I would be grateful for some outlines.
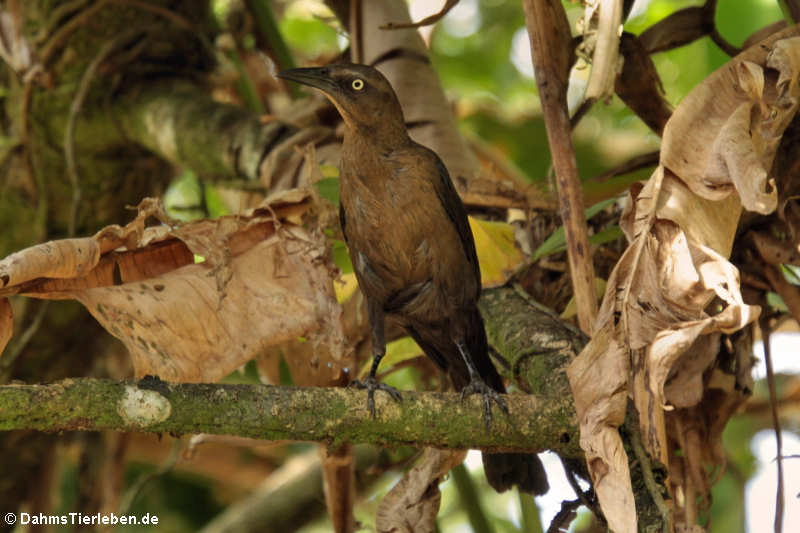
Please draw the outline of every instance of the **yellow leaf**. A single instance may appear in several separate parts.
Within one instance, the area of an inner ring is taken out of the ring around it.
[[[386,353],[381,362],[380,368],[385,370],[400,363],[423,355],[423,351],[411,337],[402,337],[386,344]],[[359,379],[362,379],[368,375],[369,369],[372,363],[371,357],[362,366],[359,372]]]
[[[506,223],[481,220],[469,217],[470,226],[474,237],[481,273],[482,285],[486,287],[498,286],[504,284],[515,270],[522,262],[524,257],[521,251],[516,247],[514,238],[513,227]]]
[[[358,284],[356,278],[355,273],[352,272],[340,275],[339,279],[334,280],[334,289],[338,303],[343,303],[349,299],[358,289]]]

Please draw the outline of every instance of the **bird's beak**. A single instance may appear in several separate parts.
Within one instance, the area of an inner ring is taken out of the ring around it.
[[[311,68],[296,68],[283,71],[276,74],[280,78],[317,88],[325,92],[330,93],[336,87],[329,75],[329,69],[322,67],[315,67]]]

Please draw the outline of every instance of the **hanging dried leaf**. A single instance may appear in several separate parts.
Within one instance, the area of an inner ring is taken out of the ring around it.
[[[660,166],[644,187],[632,187],[630,201],[620,225],[631,243],[609,278],[603,303],[595,327],[595,336],[567,370],[581,427],[581,442],[602,508],[612,529],[618,533],[636,531],[636,516],[627,463],[618,429],[624,419],[628,396],[632,398],[638,414],[643,443],[652,458],[669,468],[669,490],[682,496],[673,498],[675,527],[693,527],[688,517],[696,517],[711,485],[708,466],[723,466],[720,435],[728,418],[746,398],[748,386],[741,367],[751,363],[732,358],[720,337],[738,332],[757,319],[760,309],[743,303],[737,269],[727,261],[742,207],[761,212],[774,211],[777,193],[767,176],[784,130],[797,111],[797,56],[800,45],[795,26],[734,58],[686,97],[665,127]]]
[[[311,206],[307,192],[293,202],[277,202],[248,214],[173,226],[156,201],[143,201],[138,217],[124,228],[112,225],[90,238],[51,242],[18,252],[0,262],[1,294],[21,293],[40,298],[77,298],[109,332],[123,341],[133,358],[136,375],[153,374],[172,381],[215,381],[272,345],[306,335],[325,343],[334,355],[343,353],[339,305],[335,301],[324,239],[293,223]],[[144,229],[145,219],[152,215],[170,224]],[[195,264],[196,256],[205,260]]]
[[[673,114],[665,131],[660,162],[686,183],[695,195],[712,200],[720,200],[737,191],[746,209],[764,214],[774,211],[777,203],[777,192],[768,176],[781,136],[796,112],[800,96],[796,82],[800,62],[797,44],[798,28],[794,26],[748,49],[713,73],[687,96]],[[770,70],[765,77],[765,67],[779,71],[777,81]]]
[[[466,451],[449,451],[426,448],[421,459],[390,491],[380,503],[376,516],[376,528],[379,533],[431,533],[435,531],[435,520],[439,507],[441,496],[438,486],[442,477],[454,467],[462,462],[466,455]]]
[[[586,460],[594,488],[611,531],[622,533],[635,532],[637,522],[627,456],[617,429],[623,423],[626,409],[629,368],[626,348],[618,343],[618,335],[610,328],[603,328],[596,331],[589,343],[567,370],[580,424],[580,444],[586,455]]]

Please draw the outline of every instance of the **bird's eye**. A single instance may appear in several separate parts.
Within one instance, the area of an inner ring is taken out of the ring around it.
[[[363,89],[364,85],[364,81],[360,79],[354,79],[351,85],[353,89],[359,91]]]

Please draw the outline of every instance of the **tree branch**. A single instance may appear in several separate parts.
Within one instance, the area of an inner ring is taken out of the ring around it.
[[[45,431],[108,430],[181,434],[202,433],[233,435],[270,440],[317,441],[336,446],[345,443],[366,443],[384,445],[410,444],[443,448],[478,448],[491,451],[553,450],[566,457],[581,457],[573,411],[564,411],[562,404],[543,401],[533,396],[516,394],[505,396],[511,415],[496,412],[491,431],[486,431],[480,399],[471,397],[462,403],[456,393],[404,392],[402,403],[395,403],[382,394],[376,395],[378,417],[374,420],[369,417],[365,392],[351,389],[280,387],[261,385],[170,384],[150,376],[136,383],[94,379],[70,379],[48,385],[9,385],[0,387],[0,430],[32,429]]]

